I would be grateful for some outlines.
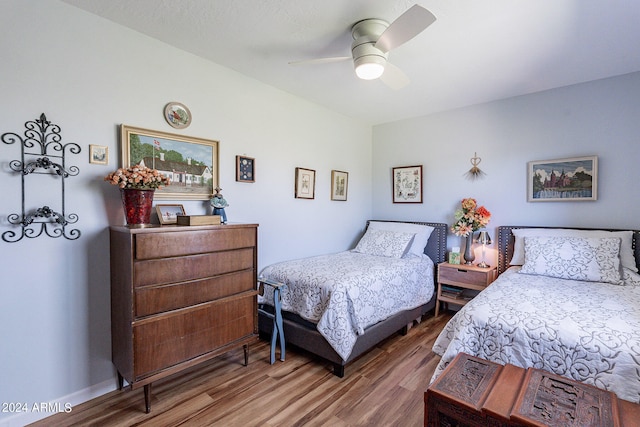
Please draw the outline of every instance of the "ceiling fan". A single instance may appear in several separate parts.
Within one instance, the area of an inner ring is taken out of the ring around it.
[[[435,21],[436,17],[428,10],[416,4],[406,11],[390,24],[380,19],[367,19],[356,22],[352,27],[351,32],[354,40],[351,47],[352,56],[324,58],[290,62],[291,65],[319,64],[343,61],[353,59],[356,75],[360,78],[366,80],[379,79],[388,86],[394,89],[400,89],[408,84],[409,80],[405,73],[391,63],[387,61],[389,51],[401,45],[415,37]]]

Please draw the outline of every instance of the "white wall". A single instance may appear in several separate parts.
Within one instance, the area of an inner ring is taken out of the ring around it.
[[[78,213],[81,238],[75,241],[42,237],[11,243],[0,241],[0,338],[3,344],[0,353],[0,402],[25,402],[30,407],[41,402],[77,403],[115,388],[116,380],[110,352],[109,277],[109,246],[107,226],[124,224],[118,190],[101,179],[119,165],[118,125],[125,124],[220,141],[220,184],[230,205],[226,212],[231,222],[259,222],[259,268],[279,260],[348,249],[371,214],[371,127],[340,115],[62,3],[48,0],[3,1],[0,22],[1,79],[0,132],[24,133],[24,123],[43,113],[62,129],[63,142],[77,142],[83,153],[69,156],[68,163],[80,167],[80,175],[67,180],[67,212]],[[8,169],[8,161],[20,158],[19,146],[0,143],[0,234],[11,229],[6,215],[20,211],[20,180]],[[316,169],[316,200],[300,200],[293,197],[295,166]],[[181,130],[170,128],[163,118],[163,106],[172,100],[186,104],[194,115],[191,127]],[[347,202],[330,201],[330,170],[349,171],[349,191]],[[235,156],[240,154],[256,158],[256,183],[235,183]],[[29,198],[40,208],[42,199],[59,204],[57,182],[45,179],[43,185],[29,187]],[[108,167],[88,163],[88,144],[107,145],[111,154]],[[9,413],[0,413],[0,424],[18,425],[50,414],[33,412],[16,418]],[[209,213],[208,201],[164,201],[160,203],[183,203],[189,214]]]
[[[371,128],[65,4],[49,0],[4,1],[0,22],[2,118],[0,132],[23,131],[24,122],[44,113],[61,128],[64,141],[79,143],[83,151],[69,161],[81,168],[80,176],[69,179],[67,210],[78,213],[82,237],[76,241],[43,237],[12,243],[0,242],[0,337],[2,341],[0,402],[70,402],[74,404],[115,388],[115,374],[110,359],[108,224],[123,224],[118,190],[101,181],[103,176],[118,167],[118,125],[122,123],[220,141],[220,177],[231,221],[259,223],[259,263],[261,267],[275,261],[344,249],[352,244],[367,217],[450,222],[461,197],[475,197],[494,214],[489,230],[500,224],[576,225],[638,228],[639,204],[637,194],[640,123],[640,73],[519,97]],[[600,156],[599,197],[597,202],[526,203],[526,161],[594,154]],[[424,204],[415,205],[391,204],[391,167],[424,164]],[[20,209],[19,180],[8,171],[8,162],[19,155],[15,147],[0,143],[0,233],[9,230],[7,215]],[[299,166],[317,170],[316,200],[293,199],[294,167]],[[174,131],[162,118],[162,107],[171,100],[185,103],[193,112],[193,124],[185,130]],[[349,195],[347,203],[329,201],[330,169],[349,171]],[[256,158],[257,183],[235,183],[235,157],[238,153]],[[88,144],[107,145],[110,150],[109,166],[88,164]],[[463,176],[475,151],[482,159],[481,167],[487,174],[483,181],[469,182]],[[0,412],[0,425],[17,425],[49,414],[29,414],[16,418]],[[182,202],[189,213],[205,213],[207,202]],[[29,189],[38,200],[50,197],[50,186]],[[458,238],[449,238],[449,246],[457,244]]]
[[[473,197],[493,213],[493,217],[487,229],[493,234],[497,225],[544,225],[624,228],[640,229],[640,201],[637,188],[640,177],[640,72],[494,102],[413,119],[376,126],[373,132],[374,149],[373,166],[374,173],[373,188],[374,217],[396,219],[400,218],[440,221],[450,224],[462,198]],[[580,156],[598,155],[598,201],[580,202],[527,202],[526,190],[527,162]],[[424,203],[416,205],[394,205],[391,201],[391,167],[424,164]],[[487,175],[478,181],[468,181],[463,175],[471,168],[470,160],[475,151],[482,160],[479,166]],[[458,236],[449,235],[448,247],[459,245]]]

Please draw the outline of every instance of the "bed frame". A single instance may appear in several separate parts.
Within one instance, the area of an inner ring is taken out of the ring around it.
[[[333,371],[336,376],[343,377],[345,366],[372,348],[378,343],[399,331],[404,335],[409,330],[408,325],[429,311],[435,308],[436,298],[435,291],[432,299],[424,305],[411,310],[404,311],[393,316],[366,329],[364,334],[359,336],[348,360],[343,360],[328,343],[322,335],[318,332],[314,323],[307,321],[292,313],[283,312],[283,318],[284,334],[287,345],[293,345],[333,363]],[[447,224],[441,223],[401,221],[383,221],[387,222],[401,222],[426,225],[434,228],[425,248],[424,253],[430,257],[435,265],[445,260],[446,250]],[[273,319],[259,312],[259,329],[262,336],[269,337],[273,326]],[[437,276],[434,270],[434,281]]]
[[[598,228],[559,227],[531,226],[500,226],[497,228],[498,236],[498,275],[505,271],[509,267],[509,263],[513,256],[515,238],[512,232],[513,229],[528,228],[546,228],[550,229],[565,228],[585,230],[625,231],[622,229]],[[634,252],[636,264],[640,270],[640,230],[634,230],[632,245]]]

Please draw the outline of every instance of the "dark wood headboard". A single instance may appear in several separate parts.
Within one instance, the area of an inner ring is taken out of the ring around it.
[[[498,274],[500,274],[509,268],[509,264],[513,256],[515,238],[512,232],[513,229],[528,228],[546,228],[550,229],[567,228],[581,230],[594,230],[617,231],[626,231],[621,229],[599,228],[556,227],[533,226],[500,226],[497,228],[498,232]],[[632,245],[634,252],[636,264],[640,270],[640,230],[634,230]]]
[[[383,222],[391,222],[408,223],[431,226],[434,229],[429,238],[426,246],[424,252],[436,265],[445,261],[447,248],[446,243],[448,229],[448,225],[444,223],[423,222],[413,221],[374,220],[367,221],[367,228],[370,221]]]

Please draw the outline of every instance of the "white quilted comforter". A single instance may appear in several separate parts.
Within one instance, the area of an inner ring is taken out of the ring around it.
[[[620,398],[634,402],[640,402],[640,285],[631,283],[625,286],[551,278],[517,273],[517,268],[512,267],[500,276],[496,281],[460,310],[448,323],[434,344],[433,351],[443,357],[433,376],[432,382],[453,359],[457,353],[462,352],[502,364],[508,363],[521,367],[534,367],[612,391]]]
[[[413,256],[401,259],[375,256],[348,251],[277,263],[264,268],[259,275],[288,285],[282,292],[282,309],[297,314],[307,320],[317,324],[317,329],[344,360],[348,360],[358,335],[363,333],[364,329],[401,311],[415,308],[428,302],[434,294],[433,263],[430,258]],[[265,287],[264,302],[273,305],[273,289]]]

